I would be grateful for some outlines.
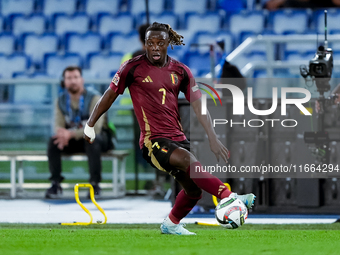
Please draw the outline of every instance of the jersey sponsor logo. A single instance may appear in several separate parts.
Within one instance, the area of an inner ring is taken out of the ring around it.
[[[141,82],[153,82],[153,81],[150,76],[148,76]]]
[[[192,87],[192,91],[195,92],[198,90],[199,90],[199,88],[197,84],[194,84],[196,85]]]
[[[120,79],[118,72],[117,72],[114,77],[113,76],[112,83],[116,86],[118,86],[118,83]]]
[[[171,81],[173,85],[177,85],[178,82],[178,78],[177,74],[173,73],[170,74]]]

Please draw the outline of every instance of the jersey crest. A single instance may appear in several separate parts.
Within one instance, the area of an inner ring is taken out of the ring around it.
[[[170,76],[171,81],[173,85],[177,85],[178,81],[178,77],[177,74],[173,73],[171,73]]]

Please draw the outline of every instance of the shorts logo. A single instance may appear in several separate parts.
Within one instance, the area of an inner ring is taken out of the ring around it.
[[[160,150],[165,153],[169,152],[168,151],[167,149],[163,148]]]
[[[120,79],[118,72],[117,72],[114,77],[113,76],[112,83],[116,86],[118,86],[118,83]]]
[[[159,142],[155,142],[152,146],[153,149],[155,146],[159,149],[160,149],[160,147],[158,143]]]
[[[177,85],[178,82],[178,78],[177,74],[173,73],[170,74],[171,81],[173,85]]]

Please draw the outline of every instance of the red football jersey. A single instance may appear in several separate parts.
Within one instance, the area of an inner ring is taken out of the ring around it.
[[[201,97],[201,93],[189,68],[185,65],[169,57],[166,66],[160,68],[153,65],[147,58],[145,53],[123,63],[113,78],[109,88],[122,95],[127,86],[129,89],[134,109],[141,130],[140,143],[141,149],[143,144],[155,138],[166,138],[175,141],[182,141],[186,139],[182,129],[178,107],[178,97],[180,90],[184,93],[186,98],[189,102],[193,102]]]

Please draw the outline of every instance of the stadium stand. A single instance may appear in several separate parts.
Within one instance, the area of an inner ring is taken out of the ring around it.
[[[150,23],[156,22],[169,24],[173,29],[177,29],[178,27],[178,20],[177,16],[170,12],[163,12],[163,13],[158,15],[154,14],[151,14],[150,17]],[[146,15],[145,14],[141,14],[139,19],[137,20],[138,26],[147,23]]]
[[[46,28],[46,20],[44,16],[39,14],[33,14],[29,16],[18,15],[14,15],[11,19],[12,21],[12,31],[15,36],[18,36],[24,33],[29,33],[42,34],[45,32]]]
[[[44,55],[48,53],[53,53],[58,51],[58,47],[59,43],[58,37],[55,34],[51,33],[46,33],[42,35],[30,34],[24,34],[21,41],[23,52],[28,56],[29,56],[33,64],[37,65],[37,69],[42,68],[44,59]]]
[[[55,32],[58,36],[62,36],[66,33],[72,33],[70,32],[80,33],[80,34],[88,32],[90,25],[90,18],[85,14],[65,15],[67,14],[59,14],[57,15],[56,15],[53,23],[54,23],[53,27]]]
[[[205,0],[174,0],[173,4],[174,6],[173,10],[175,14],[183,14],[191,12],[193,12],[201,14],[205,13],[207,5],[207,1]]]
[[[77,2],[76,0],[45,0],[43,3],[43,13],[46,17],[50,17],[58,13],[63,13],[69,15],[71,15],[76,12]]]
[[[0,15],[0,32],[3,32],[4,30],[4,20],[3,16]]]
[[[1,65],[0,72],[0,77],[3,78],[12,78],[15,72],[22,72],[26,71],[29,67],[30,63],[29,59],[25,55],[17,53],[13,54],[8,56],[2,55],[0,55],[0,67]]]
[[[113,14],[118,14],[119,10],[119,6],[120,2],[119,0],[87,0],[86,3],[86,13],[94,18],[100,13],[109,13],[115,15]]]
[[[102,39],[100,35],[96,33],[90,32],[85,33],[87,34],[74,34],[76,33],[68,34],[66,36],[66,51],[70,53],[76,53],[78,54],[85,60],[87,56],[91,53],[100,52],[102,47]]]
[[[127,35],[117,34],[113,34],[108,37],[108,47],[111,52],[116,52],[124,53],[133,52],[141,48],[138,33],[134,32]]]
[[[198,52],[189,52],[185,54],[184,59],[184,63],[189,66],[190,66],[192,72],[194,76],[199,76],[203,73],[208,73],[210,70],[210,65],[206,65],[206,63],[210,63],[210,57],[209,53],[205,53],[201,54]]]
[[[23,14],[28,15],[34,12],[34,0],[1,0],[1,11],[2,15],[6,16],[14,14]]]
[[[256,34],[260,34],[264,30],[265,26],[265,12],[254,12],[242,11],[244,12],[230,14],[229,21],[230,32],[237,38],[240,36],[241,32],[252,32]]]
[[[340,10],[335,8],[333,9],[329,9],[328,12],[327,18],[328,20],[327,25],[328,25],[327,29],[330,33],[331,32],[334,30],[338,30],[339,28],[338,23],[339,25],[340,19]],[[315,23],[316,29],[319,33],[324,33],[324,17],[323,10],[318,10],[314,12],[314,16],[313,19]]]
[[[139,15],[143,13],[145,13],[145,1],[135,0],[129,0],[129,9],[131,14],[134,15]],[[149,3],[149,12],[151,13],[158,14],[162,14],[162,13],[165,9],[165,1],[163,0],[150,0]]]
[[[9,55],[11,55],[15,50],[15,37],[10,33],[3,33],[1,34],[0,35],[0,46],[1,44],[0,50],[0,54]]]
[[[194,39],[194,41],[198,43],[196,44],[203,45],[197,50],[201,53],[208,52],[209,50],[209,44],[213,44],[218,40],[223,40],[225,43],[225,51],[226,53],[230,53],[232,51],[233,47],[233,37],[230,33],[221,31],[223,32],[212,33],[208,32],[201,32],[197,33]]]
[[[203,15],[191,14],[186,17],[186,26],[187,30],[194,31],[194,32],[203,31],[210,32],[214,33],[219,31],[221,27],[221,19],[219,15],[214,13],[208,13]]]
[[[146,22],[145,5],[144,1],[132,0],[1,0],[0,33],[0,53],[8,56],[17,53],[24,54],[32,64],[25,72],[32,74],[43,71],[48,75],[43,59],[44,54],[51,53],[57,55],[71,52],[79,54],[83,63],[87,63],[88,55],[93,53],[100,54],[114,53],[123,54],[134,51],[140,48],[137,32],[138,27]],[[175,58],[184,60],[185,56],[190,56],[190,52],[197,50],[204,60],[204,54],[208,52],[209,47],[191,48],[192,43],[204,44],[215,43],[218,38],[223,38],[225,42],[225,52],[229,53],[248,38],[260,35],[314,35],[317,30],[320,34],[324,32],[324,25],[323,10],[299,9],[284,9],[270,12],[266,10],[258,10],[266,2],[235,0],[230,1],[214,0],[149,0],[150,22],[156,21],[169,24],[180,34],[184,36],[185,47],[177,47],[170,54]],[[274,46],[274,55],[276,60],[286,61],[300,53],[300,58],[308,61],[307,56],[316,49],[316,43],[310,41],[306,42],[283,42]],[[246,49],[235,61],[241,63],[245,61],[245,56],[266,54],[268,48],[265,42],[258,41]],[[328,9],[328,31],[332,34],[339,34],[340,9]],[[340,42],[329,42],[336,52],[340,49]],[[87,69],[88,74],[97,73]],[[202,70],[197,73],[204,75]]]
[[[282,10],[270,13],[269,18],[269,24],[272,24],[273,28],[273,32],[277,34],[281,34],[289,32],[300,33],[304,33],[308,27],[308,14],[306,10],[298,10],[300,11],[292,10]],[[291,26],[293,22],[294,26]]]
[[[46,72],[50,77],[59,78],[61,77],[62,73],[63,70],[68,66],[72,65],[76,65],[82,67],[82,63],[83,63],[81,58],[78,54],[74,53],[67,53],[63,55],[57,55],[56,53],[53,53],[49,54],[45,54],[44,60],[44,64],[46,71]]]
[[[116,16],[114,16],[107,14],[103,14],[105,15],[99,15],[97,24],[98,30],[98,31],[101,35],[106,36],[110,33],[130,33],[133,28],[134,21],[132,16],[130,15],[124,14]]]
[[[120,61],[123,55],[119,53],[111,53],[106,55],[100,54],[93,54],[89,56],[88,61],[88,65],[89,69],[95,72],[97,78],[103,78],[112,77],[117,70],[118,70],[120,65]]]

